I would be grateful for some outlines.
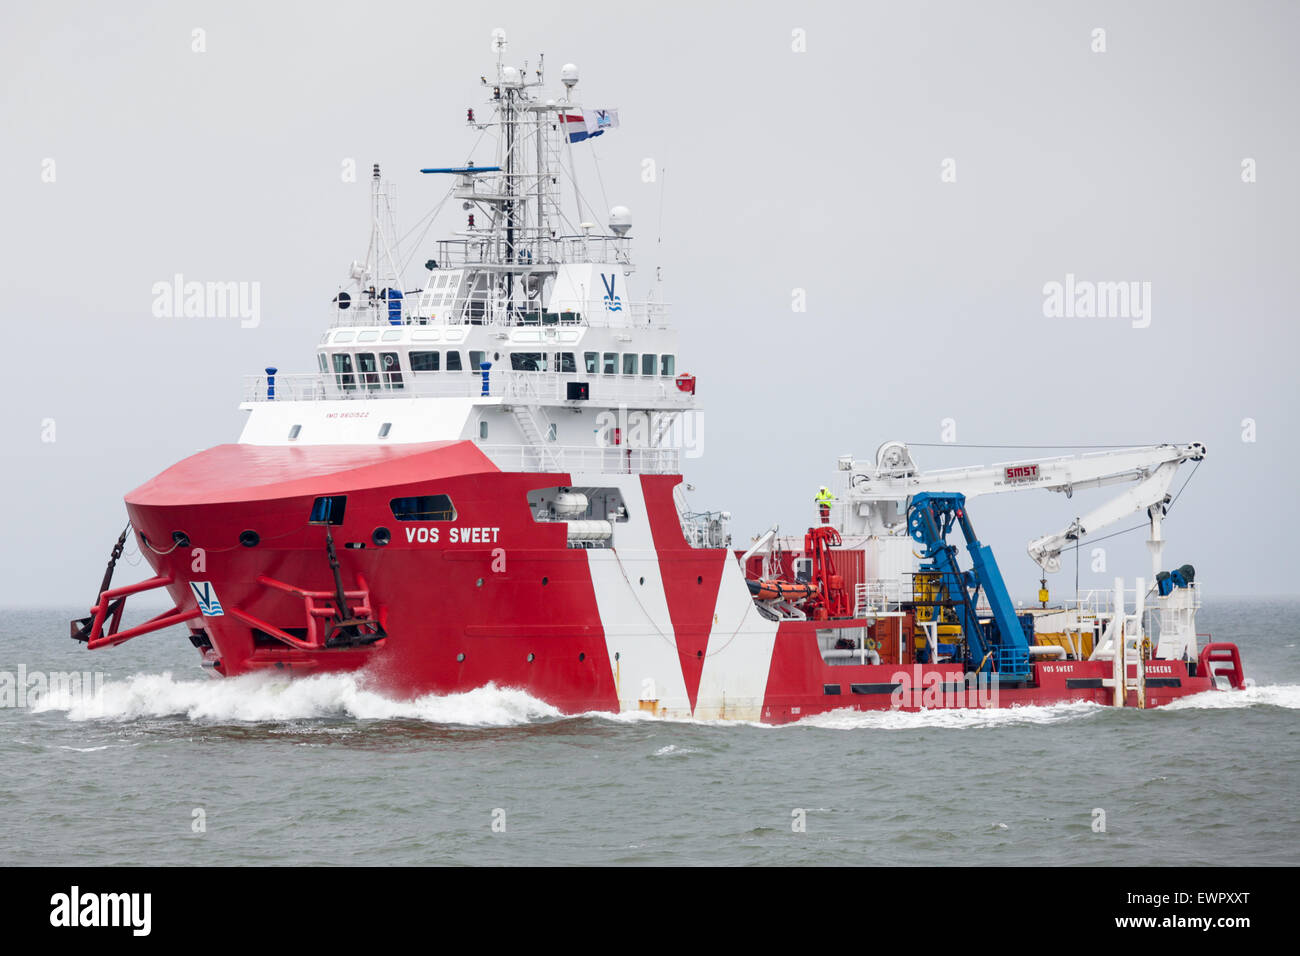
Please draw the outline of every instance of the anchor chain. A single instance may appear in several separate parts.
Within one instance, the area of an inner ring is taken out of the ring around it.
[[[124,551],[126,540],[131,528],[129,520],[112,549],[101,584],[96,594],[95,602],[97,606],[103,594],[110,588],[117,561],[121,558]],[[89,640],[89,635],[94,619],[93,614],[87,617],[73,620],[70,624],[70,637],[84,643]],[[114,615],[118,607],[124,602],[124,598],[119,598],[110,606],[109,613]]]

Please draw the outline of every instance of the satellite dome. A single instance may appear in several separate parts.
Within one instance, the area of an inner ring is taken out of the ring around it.
[[[517,87],[521,85],[520,71],[516,67],[508,66],[504,66],[501,71],[503,85],[509,87]]]
[[[626,206],[618,205],[610,209],[609,220],[609,226],[614,233],[621,237],[626,235],[631,228],[632,222],[630,210]]]
[[[560,72],[561,80],[566,89],[572,89],[577,83],[579,78],[577,65],[570,63],[563,65]]]

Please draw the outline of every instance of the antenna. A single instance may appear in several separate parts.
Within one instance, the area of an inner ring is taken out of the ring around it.
[[[567,63],[561,69],[561,81],[565,88],[566,93],[565,98],[566,103],[570,102],[572,98],[572,90],[577,85],[579,78],[579,74],[577,66],[572,63]]]

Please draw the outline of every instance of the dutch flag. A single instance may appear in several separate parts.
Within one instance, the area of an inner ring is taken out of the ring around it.
[[[603,134],[607,130],[619,126],[617,110],[604,109],[587,111],[583,113],[561,114],[560,118],[570,143],[577,143]]]
[[[591,137],[601,135],[601,131],[593,134],[588,133],[584,117],[580,114],[561,114],[562,128],[566,130],[570,143],[578,143]]]

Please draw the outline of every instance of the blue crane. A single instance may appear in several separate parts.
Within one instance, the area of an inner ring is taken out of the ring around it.
[[[1023,680],[1029,676],[1029,639],[1009,595],[991,548],[979,543],[968,514],[964,495],[955,493],[918,493],[912,497],[908,510],[908,527],[911,537],[923,546],[921,573],[933,573],[940,576],[941,588],[954,602],[953,607],[960,621],[968,652],[967,667],[976,671],[988,671],[994,663],[1003,680]],[[969,571],[961,571],[957,559],[958,548],[946,540],[955,523],[960,525],[973,566]],[[982,587],[993,613],[994,632],[988,641],[977,615],[976,605]]]

